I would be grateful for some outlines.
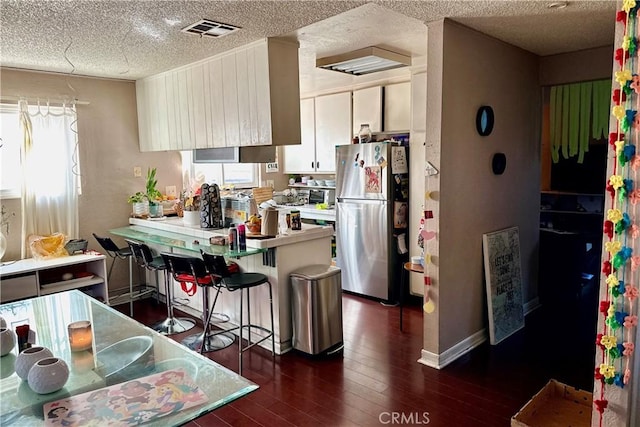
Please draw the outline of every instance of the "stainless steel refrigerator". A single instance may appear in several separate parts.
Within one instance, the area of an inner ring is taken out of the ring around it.
[[[406,248],[409,200],[408,147],[389,142],[336,146],[336,228],[337,266],[341,268],[343,290],[390,302],[396,302],[399,294],[401,261],[399,246]]]

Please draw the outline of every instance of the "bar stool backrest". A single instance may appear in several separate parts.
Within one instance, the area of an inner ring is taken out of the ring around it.
[[[205,265],[209,273],[214,279],[216,283],[222,282],[224,278],[229,277],[230,275],[226,262],[223,256],[219,255],[215,255],[207,253],[201,250],[201,254]]]
[[[141,267],[146,268],[146,264],[140,247],[140,243],[126,239],[125,240],[129,246],[137,264]]]
[[[153,261],[154,257],[152,252],[148,245],[144,243],[140,243],[139,245],[144,260],[147,265]]]
[[[113,257],[118,256],[120,249],[113,241],[110,237],[101,237],[92,232],[94,237],[103,248],[105,250],[110,253],[108,254]]]
[[[174,278],[179,281],[178,276],[187,275],[191,275],[197,278],[205,277],[209,275],[202,259],[190,256],[163,252],[161,255],[167,267],[171,272]]]

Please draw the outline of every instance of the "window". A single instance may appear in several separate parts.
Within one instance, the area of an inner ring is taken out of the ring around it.
[[[0,191],[0,197],[5,198],[16,198],[21,196],[21,181],[22,177],[20,151],[22,133],[20,127],[18,110],[17,105],[0,104]]]
[[[236,188],[250,188],[257,187],[259,183],[259,169],[258,164],[246,163],[229,163],[225,164],[217,163],[192,163],[192,151],[182,151],[182,164],[183,176],[197,177],[201,176],[205,182],[211,184],[215,183],[221,186],[233,186]]]

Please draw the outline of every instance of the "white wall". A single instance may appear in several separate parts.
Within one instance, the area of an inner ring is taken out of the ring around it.
[[[135,87],[133,82],[7,69],[2,69],[0,73],[0,85],[3,96],[19,96],[47,98],[73,97],[83,101],[89,101],[89,105],[78,106],[78,130],[80,162],[82,175],[82,194],[79,199],[79,223],[80,237],[88,240],[90,249],[101,250],[91,233],[107,237],[109,229],[127,225],[131,207],[127,202],[127,197],[137,191],[144,191],[147,167],[157,167],[158,186],[163,192],[166,185],[175,185],[179,190],[182,186],[180,153],[174,152],[140,153],[138,145],[138,136]],[[16,217],[12,219],[9,248],[3,260],[20,258],[20,199],[1,200],[9,212],[16,212]],[[116,264],[109,289],[128,285],[128,267],[124,261]],[[134,178],[133,171],[134,166],[141,166],[144,175],[140,178]],[[123,240],[111,236],[119,245],[125,245]]]

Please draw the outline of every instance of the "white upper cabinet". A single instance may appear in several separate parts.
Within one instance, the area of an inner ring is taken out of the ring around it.
[[[316,145],[316,163],[315,171],[319,173],[335,173],[335,146],[350,144],[352,140],[351,91],[328,95],[315,97],[315,123]]]
[[[383,129],[385,132],[394,131],[409,131],[411,124],[411,82],[404,82],[385,86],[384,91],[384,124]]]
[[[284,147],[284,173],[291,173],[315,172],[315,113],[314,98],[300,100],[301,136],[301,144],[288,146]]]
[[[288,146],[284,148],[284,173],[335,173],[335,146],[351,143],[351,92],[344,92],[300,100],[301,128],[302,144],[298,146]]]
[[[268,145],[287,145],[300,143],[300,129],[290,124],[300,122],[299,92],[298,44],[274,39],[264,39],[220,55],[174,70],[136,81],[140,145],[141,151],[149,151]]]
[[[382,86],[372,87],[353,91],[353,119],[352,136],[358,135],[361,124],[368,124],[372,132],[378,132],[382,131]]]

